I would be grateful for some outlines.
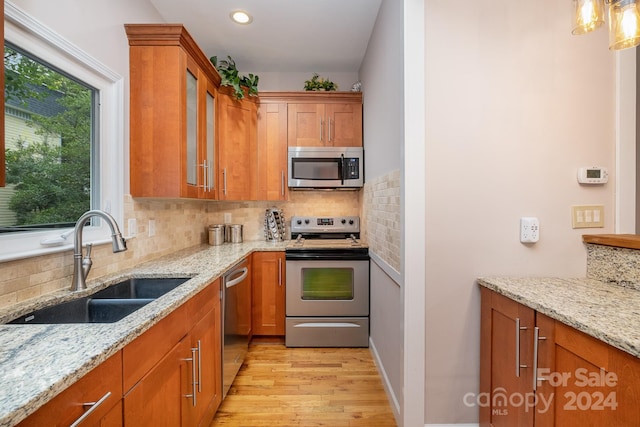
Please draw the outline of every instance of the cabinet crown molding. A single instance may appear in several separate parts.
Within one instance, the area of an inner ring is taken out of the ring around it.
[[[362,103],[363,97],[362,92],[336,91],[275,91],[271,92],[258,92],[259,103],[264,103],[287,102],[296,103],[346,103],[344,102]]]
[[[215,85],[219,87],[221,82],[221,77],[216,69],[187,30],[182,24],[126,24],[124,25],[130,46],[172,46],[181,47],[195,60],[198,65],[208,76]]]

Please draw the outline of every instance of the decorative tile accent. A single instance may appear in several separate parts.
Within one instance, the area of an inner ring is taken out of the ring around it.
[[[364,196],[362,218],[365,232],[363,237],[368,243],[371,250],[396,271],[401,271],[401,228],[400,183],[400,170],[396,170],[376,178],[366,183],[364,187]]]

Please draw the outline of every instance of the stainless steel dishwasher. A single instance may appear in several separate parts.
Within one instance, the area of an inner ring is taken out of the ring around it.
[[[251,268],[249,260],[245,258],[229,270],[223,277],[222,320],[222,329],[223,356],[222,367],[223,389],[223,399],[225,398],[246,356],[248,349],[249,336],[251,329]]]

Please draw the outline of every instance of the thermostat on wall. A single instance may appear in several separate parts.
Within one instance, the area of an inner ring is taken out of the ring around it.
[[[579,183],[584,184],[605,184],[608,180],[608,173],[606,168],[597,166],[593,166],[591,167],[582,167],[578,169],[577,178]]]

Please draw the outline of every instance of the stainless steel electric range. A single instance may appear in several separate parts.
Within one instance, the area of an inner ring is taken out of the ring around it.
[[[369,329],[369,259],[368,248],[360,242],[360,225],[358,216],[330,217],[295,217],[291,217],[291,244],[285,248],[286,270],[286,331],[285,342],[288,347],[368,347]]]

